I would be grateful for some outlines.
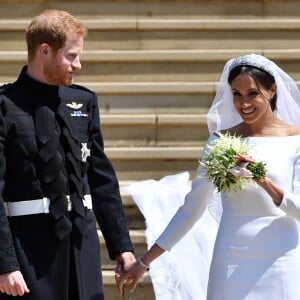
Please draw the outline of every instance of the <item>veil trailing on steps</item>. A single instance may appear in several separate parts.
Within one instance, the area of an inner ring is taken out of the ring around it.
[[[155,293],[156,300],[206,300],[206,288],[208,280],[210,263],[217,231],[222,212],[220,194],[215,192],[202,217],[198,220],[190,231],[174,246],[170,252],[166,252],[151,264],[150,273]],[[239,115],[234,109],[231,88],[227,81],[230,70],[239,65],[251,65],[266,71],[274,76],[277,87],[277,107],[274,113],[277,117],[290,124],[300,127],[300,97],[298,89],[293,79],[273,62],[262,56],[254,54],[250,54],[229,60],[224,67],[215,97],[207,116],[207,121],[209,133],[232,127],[242,121]],[[131,195],[145,218],[146,224],[146,235],[148,247],[152,245],[166,226],[179,207],[183,204],[185,196],[191,187],[188,172],[167,176],[159,180],[147,180],[135,183],[129,186],[127,190]]]

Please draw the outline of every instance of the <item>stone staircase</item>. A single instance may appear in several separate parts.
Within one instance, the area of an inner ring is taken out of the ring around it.
[[[70,1],[24,0],[0,1],[0,83],[13,81],[26,61],[26,51],[24,37],[24,30],[31,18],[45,8],[54,8],[66,10],[82,19],[89,29],[82,58],[83,69],[76,79],[77,83],[83,84],[97,92],[100,102],[101,119],[107,154],[112,160],[120,181],[122,197],[130,229],[130,233],[138,256],[146,249],[145,228],[144,220],[131,198],[125,191],[125,187],[132,182],[151,178],[158,179],[166,175],[189,171],[192,178],[195,173],[202,148],[208,136],[205,120],[205,116],[213,97],[224,64],[229,58],[251,52],[265,55],[276,62],[292,76],[296,81],[300,83],[300,2],[295,0],[247,0],[243,1],[227,0],[109,0]],[[108,258],[103,239],[99,230],[106,298],[110,300],[120,299],[149,300],[155,299],[149,275],[145,275],[141,284],[133,295],[117,296],[114,280],[113,268],[114,264]]]

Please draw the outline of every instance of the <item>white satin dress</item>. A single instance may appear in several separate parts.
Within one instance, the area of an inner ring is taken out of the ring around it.
[[[250,154],[257,160],[261,160],[267,163],[267,176],[269,177],[284,189],[284,197],[280,206],[276,206],[269,195],[259,186],[250,182],[245,184],[242,191],[226,194],[221,194],[223,211],[216,240],[210,269],[207,296],[207,300],[300,300],[300,256],[298,220],[300,220],[300,135],[284,137],[251,137],[246,139],[252,146]],[[197,177],[192,184],[192,189],[187,195],[184,203],[179,209],[165,230],[155,242],[166,250],[170,250],[203,214],[215,189],[213,185],[204,178],[200,166]],[[216,138],[213,134],[209,139],[209,143]],[[196,266],[197,261],[193,261]]]

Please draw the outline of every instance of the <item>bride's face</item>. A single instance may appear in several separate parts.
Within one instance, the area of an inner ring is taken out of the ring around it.
[[[261,120],[273,115],[270,103],[270,101],[273,97],[275,93],[275,85],[272,86],[271,89],[266,89],[262,86],[257,84],[253,78],[244,72],[232,80],[231,86],[233,97],[233,101],[235,108],[240,115],[244,122],[250,124],[255,123]]]

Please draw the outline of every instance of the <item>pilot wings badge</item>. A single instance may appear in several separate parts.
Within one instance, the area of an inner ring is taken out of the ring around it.
[[[72,102],[71,103],[67,103],[66,106],[74,110],[78,110],[78,109],[82,108],[83,104],[82,103]]]

